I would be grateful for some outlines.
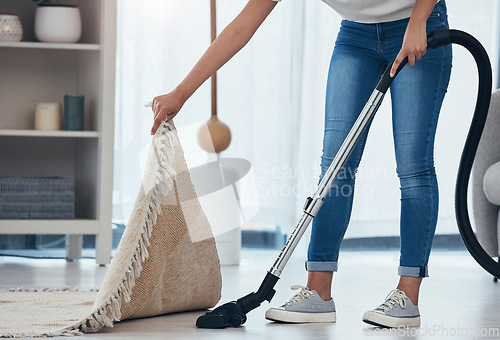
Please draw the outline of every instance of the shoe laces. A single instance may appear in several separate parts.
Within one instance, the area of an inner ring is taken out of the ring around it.
[[[403,291],[396,289],[395,289],[390,292],[386,298],[385,302],[379,306],[374,310],[381,310],[385,312],[389,312],[388,311],[393,309],[394,307],[398,305],[402,308],[406,308],[406,295]]]
[[[300,303],[305,300],[311,296],[316,295],[306,287],[299,285],[292,285],[291,288],[292,290],[296,290],[300,289],[300,291],[293,296],[290,300],[283,305],[291,306],[292,304],[296,304]]]

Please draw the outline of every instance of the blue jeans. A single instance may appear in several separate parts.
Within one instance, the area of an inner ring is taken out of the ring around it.
[[[450,45],[430,50],[413,67],[406,66],[395,79],[391,86],[393,133],[398,176],[400,181],[401,197],[400,233],[401,246],[399,275],[417,277],[428,277],[427,265],[437,221],[438,207],[438,189],[433,159],[434,142],[439,113],[448,85],[451,71],[452,51]],[[363,24],[343,20],[332,55],[327,86],[323,151],[321,162],[321,177],[323,176],[376,85],[381,74],[389,63],[395,59],[401,48],[408,19],[374,24]],[[368,132],[367,128],[340,173],[321,209],[314,220],[306,265],[307,271],[336,271],[339,249],[350,219],[356,171],[360,161]],[[427,22],[427,32],[448,26],[446,6],[442,0],[435,7]]]

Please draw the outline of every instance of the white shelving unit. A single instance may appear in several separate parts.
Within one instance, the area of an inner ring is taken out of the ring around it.
[[[111,221],[112,207],[114,120],[115,80],[116,18],[116,0],[73,0],[80,8],[82,19],[82,36],[79,42],[74,44],[62,44],[37,42],[34,33],[34,16],[37,5],[31,0],[1,0],[0,12],[17,13],[23,25],[24,35],[22,42],[0,42],[0,176],[31,177],[56,176],[75,179],[75,206],[76,218],[72,220],[0,220],[0,234],[67,234],[68,247],[67,258],[79,258],[81,247],[81,234],[96,234],[96,262],[102,265],[110,263],[112,243],[112,225]],[[37,102],[63,102],[64,94],[85,96],[85,131],[34,131],[34,109]]]
[[[32,130],[3,129],[5,130],[0,130],[0,136],[8,136],[31,137],[62,137],[85,138],[98,138],[100,134],[96,131],[54,131]]]
[[[58,43],[31,42],[22,41],[20,42],[4,41],[0,41],[0,47],[19,48],[49,49],[64,50],[64,49],[69,50],[100,50],[101,46],[98,44],[86,44],[74,43],[70,44]]]

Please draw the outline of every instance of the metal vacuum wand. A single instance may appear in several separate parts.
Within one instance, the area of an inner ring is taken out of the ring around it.
[[[278,277],[280,276],[289,259],[312,220],[316,216],[335,181],[340,171],[366,128],[369,124],[379,107],[383,99],[385,92],[375,89],[354,124],[322,179],[316,191],[312,196],[307,198],[303,210],[303,214],[287,241],[283,249],[269,272],[271,274]],[[392,65],[391,63],[384,74],[388,74]]]

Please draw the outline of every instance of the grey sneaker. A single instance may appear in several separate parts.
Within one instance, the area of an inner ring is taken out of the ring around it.
[[[336,321],[336,316],[335,305],[332,298],[328,301],[323,301],[316,291],[299,285],[295,285],[290,288],[294,290],[300,289],[300,291],[287,302],[278,308],[271,308],[266,311],[265,318],[269,320],[274,321],[293,323],[332,323]]]
[[[373,310],[366,312],[363,316],[363,321],[369,324],[390,328],[407,327],[420,327],[420,316],[418,306],[413,304],[411,300],[406,295],[404,292],[397,289],[393,289],[386,298],[385,302]]]

